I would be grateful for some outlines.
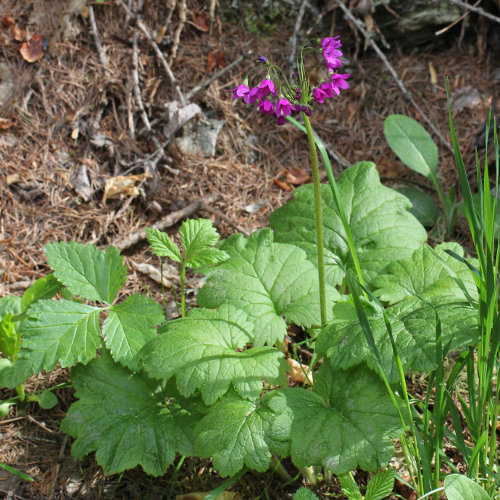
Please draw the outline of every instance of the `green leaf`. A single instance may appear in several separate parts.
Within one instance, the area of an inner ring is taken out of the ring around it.
[[[500,233],[500,200],[497,200],[497,203],[495,211],[494,226],[494,234],[496,238]],[[473,203],[477,214],[481,213],[480,212],[480,197],[479,193],[474,193],[472,196]],[[457,206],[458,210],[462,216],[466,217],[466,211],[464,201],[461,201]]]
[[[426,130],[416,121],[406,116],[398,114],[392,114],[384,121],[384,133],[389,146],[404,163],[413,170],[431,179],[435,177],[438,161],[438,150],[436,145]]]
[[[55,277],[74,294],[86,299],[94,301],[100,301],[111,304],[122,286],[125,282],[127,270],[122,263],[123,259],[115,247],[107,247],[106,254],[92,245],[85,245],[74,242],[55,242],[46,245],[45,252],[50,266],[54,271]]]
[[[52,391],[48,390],[44,390],[40,395],[29,396],[29,399],[37,401],[39,405],[42,409],[50,409],[57,405],[58,399],[56,395]]]
[[[200,455],[206,457],[213,457],[213,464],[221,476],[233,476],[245,465],[251,469],[263,472],[269,468],[272,451],[272,446],[268,436],[270,427],[274,417],[274,412],[267,406],[254,401],[243,400],[233,393],[230,393],[211,407],[209,412],[199,423],[196,428],[196,441],[195,448]]]
[[[35,480],[21,471],[15,468],[1,462],[0,463],[0,468],[1,468],[22,479],[29,481],[33,481]]]
[[[293,500],[319,500],[317,496],[310,490],[304,487],[302,487],[293,495]]]
[[[9,295],[4,297],[0,298],[0,318],[1,320],[5,315],[9,314],[15,315],[20,314],[22,310],[21,307],[21,297]]]
[[[437,206],[434,200],[431,196],[419,189],[411,186],[403,186],[395,188],[396,191],[408,198],[412,204],[412,208],[409,210],[418,220],[424,227],[430,228],[436,225],[439,214]]]
[[[21,338],[19,334],[16,330],[15,324],[12,320],[12,313],[8,313],[0,320],[0,349],[4,357],[7,357],[13,360],[17,357],[20,348]]]
[[[279,374],[279,359],[284,355],[278,350],[271,347],[255,347],[241,351],[253,339],[253,324],[249,322],[247,313],[227,304],[215,311],[204,309],[192,309],[186,318],[176,320],[168,323],[161,329],[164,333],[147,344],[140,354],[146,371],[151,377],[167,379],[175,374],[178,387],[183,396],[189,396],[199,389],[206,404],[211,404],[227,392],[231,384],[243,398],[255,399],[261,393],[263,377],[267,382],[277,381]]]
[[[320,324],[319,293],[317,270],[307,259],[306,254],[297,246],[273,243],[273,233],[268,228],[253,232],[246,240],[242,235],[234,235],[224,241],[221,248],[229,254],[230,258],[209,272],[207,283],[199,292],[197,298],[198,304],[205,307],[214,308],[226,303],[230,303],[248,313],[250,320],[256,324],[252,339],[254,345],[272,344],[283,339],[286,333],[286,324],[283,320],[282,315],[289,321],[306,328]],[[333,287],[328,286],[326,291],[329,317],[334,302],[341,296]]]
[[[445,298],[433,300],[433,307],[414,297],[409,297],[385,310],[392,327],[395,342],[405,373],[409,370],[425,372],[436,368],[435,343],[435,312],[437,311],[440,317],[444,346],[451,340],[450,349],[456,349],[465,345],[473,345],[477,340],[477,310],[468,306],[466,302]],[[358,319],[340,319],[333,321],[322,330],[316,343],[316,353],[320,356],[328,356],[331,366],[337,369],[347,369],[364,362],[375,371],[377,366]],[[393,357],[393,350],[383,317],[379,314],[368,317],[375,343],[381,357],[383,367],[391,382],[398,381],[398,373]]]
[[[388,462],[393,454],[393,440],[400,433],[400,423],[397,411],[394,407],[382,381],[375,373],[363,366],[346,371],[336,371],[327,362],[320,367],[316,375],[314,389],[290,388],[282,389],[288,405],[288,417],[291,423],[289,431],[292,461],[298,468],[312,465],[322,466],[339,476],[345,474],[359,466],[366,471],[375,471]],[[268,405],[273,409],[273,397]]]
[[[25,382],[33,372],[33,363],[31,360],[23,359],[17,359],[13,362],[6,358],[0,358],[0,386],[10,388],[14,388]]]
[[[179,248],[170,238],[167,233],[158,230],[153,228],[146,228],[145,230],[149,244],[154,254],[160,257],[168,257],[177,262],[182,262],[182,259]]]
[[[219,236],[211,221],[207,219],[187,219],[180,226],[179,233],[184,251],[184,259],[187,266],[196,269],[218,263],[227,259],[228,255],[223,251],[216,248],[211,248],[219,241]]]
[[[448,500],[490,500],[490,497],[486,491],[478,484],[464,475],[458,474],[450,474],[445,477],[444,482],[444,489],[447,496]]]
[[[99,308],[62,299],[58,301],[48,300],[41,300],[31,306],[28,319],[21,324],[22,346],[19,357],[33,361],[32,368],[36,372],[53,370],[58,362],[63,367],[69,367],[78,362],[86,363],[96,356],[96,351],[101,345],[99,326]]]
[[[108,318],[104,321],[102,329],[105,343],[115,360],[132,369],[136,369],[138,365],[137,352],[150,340],[156,337],[155,327],[165,320],[164,314],[158,304],[147,297],[139,294],[131,295],[125,302],[110,307]]]
[[[53,273],[39,279],[25,291],[22,297],[21,306],[23,312],[27,311],[30,305],[41,299],[51,299],[57,294],[62,287],[62,284],[57,279]]]
[[[349,474],[341,475],[338,478],[339,482],[342,488],[342,491],[346,497],[347,496],[349,500],[363,500],[360,490],[351,473],[347,473]]]
[[[393,490],[394,486],[395,478],[394,469],[388,469],[380,471],[373,476],[370,480],[368,484],[365,496],[365,500],[382,500],[388,497]]]
[[[61,425],[61,430],[76,438],[72,448],[73,456],[78,459],[96,450],[96,458],[106,474],[114,474],[141,465],[146,473],[156,476],[162,475],[173,461],[177,452],[183,455],[194,455],[193,440],[194,427],[201,415],[196,411],[196,405],[181,398],[171,398],[159,390],[158,384],[115,363],[107,353],[101,358],[96,359],[85,366],[79,365],[72,370],[71,379],[76,391],[75,395],[79,400],[71,406]]]
[[[385,273],[380,275],[373,281],[372,285],[376,289],[374,293],[381,301],[393,304],[398,302],[409,296],[419,295],[426,298],[439,297],[450,297],[459,300],[465,299],[462,291],[441,261],[434,255],[432,249],[425,244],[415,251],[410,258],[393,262],[388,266]],[[465,285],[468,292],[472,298],[477,298],[477,289],[470,271],[467,266],[448,254],[445,250],[451,250],[463,258],[464,253],[462,247],[457,243],[442,243],[435,247],[434,251],[461,280]]]
[[[406,197],[380,183],[379,175],[373,163],[361,162],[344,171],[337,180],[338,187],[365,280],[368,284],[393,260],[410,257],[413,251],[426,241],[427,234],[424,228],[408,210],[412,206]],[[276,241],[297,245],[306,251],[309,259],[313,263],[317,263],[317,254],[314,217],[314,198],[312,185],[305,185],[293,191],[295,198],[273,213],[270,219],[271,226],[276,232]],[[332,194],[328,185],[322,185],[321,190],[325,252],[325,262],[328,281],[333,285],[340,284],[344,275],[337,263],[339,258],[345,269],[354,268],[341,221],[335,206]]]

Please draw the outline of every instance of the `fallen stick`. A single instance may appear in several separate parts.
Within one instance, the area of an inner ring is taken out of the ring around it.
[[[453,153],[454,151],[452,147],[444,137],[439,130],[415,101],[413,97],[397,74],[385,55],[382,51],[366,31],[363,26],[362,22],[354,16],[349,8],[344,4],[342,0],[335,0],[336,4],[342,9],[346,17],[349,18],[360,31],[390,72],[403,94],[417,110],[425,121],[449,151]]]
[[[291,43],[292,48],[289,59],[289,63],[292,70],[296,70],[296,62],[295,60],[297,48],[297,38],[302,25],[303,18],[305,13],[305,9],[308,4],[308,0],[303,0],[301,5],[297,16]]]
[[[162,231],[167,228],[172,226],[181,220],[191,215],[201,209],[220,199],[220,195],[209,195],[195,201],[182,209],[170,213],[159,221],[149,227]],[[145,229],[141,229],[122,240],[114,240],[113,245],[121,251],[129,248],[146,238],[146,234]]]
[[[495,16],[481,8],[474,5],[470,5],[460,0],[449,0],[449,2],[459,6],[468,10],[483,16],[495,22],[500,23],[500,17]]]
[[[100,62],[106,71],[110,71],[107,65],[107,58],[103,47],[101,41],[100,34],[99,34],[95,18],[94,11],[92,4],[89,4],[88,6],[89,22],[90,20],[91,29],[99,57]]]

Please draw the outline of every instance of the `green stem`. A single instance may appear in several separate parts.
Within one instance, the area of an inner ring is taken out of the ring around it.
[[[16,387],[16,391],[19,397],[18,403],[23,403],[25,400],[25,389],[24,384],[20,384],[20,385]]]
[[[185,316],[186,310],[185,289],[185,282],[186,268],[183,262],[181,269],[180,277],[181,283],[181,317],[184,318]]]
[[[315,217],[316,229],[317,257],[320,301],[321,323],[322,328],[327,323],[325,280],[324,249],[323,242],[322,208],[321,205],[321,189],[318,162],[318,159],[313,131],[308,116],[304,113],[302,113],[308,139],[309,145],[312,168],[312,172],[314,191]]]

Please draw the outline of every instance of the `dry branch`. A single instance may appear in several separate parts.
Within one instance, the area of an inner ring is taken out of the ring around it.
[[[220,199],[220,195],[209,195],[195,201],[182,209],[170,213],[166,216],[156,223],[151,225],[150,227],[162,231],[167,228],[172,226],[181,220],[187,217]],[[146,234],[145,229],[141,229],[122,240],[115,240],[112,244],[121,251],[129,248],[146,238]]]
[[[495,22],[500,23],[500,17],[495,16],[492,14],[479,7],[474,6],[466,3],[460,0],[449,0],[450,3],[457,5],[472,12],[476,13],[485,17]]]
[[[94,39],[95,44],[98,52],[100,62],[103,67],[107,70],[109,70],[107,63],[107,58],[102,44],[100,35],[97,26],[95,18],[94,11],[92,4],[89,4],[88,7],[89,18],[91,29]]]

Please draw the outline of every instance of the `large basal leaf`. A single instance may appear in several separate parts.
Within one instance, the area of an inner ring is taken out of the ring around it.
[[[347,371],[335,370],[326,362],[320,368],[315,377],[314,389],[288,388],[281,391],[286,399],[292,460],[298,468],[313,465],[322,466],[337,475],[343,475],[359,466],[366,471],[374,471],[385,465],[392,456],[393,448],[392,439],[398,436],[400,425],[397,411],[394,407],[383,383],[376,374],[364,366],[359,366]],[[274,397],[268,405],[274,410]]]
[[[86,363],[96,356],[96,350],[101,344],[99,328],[99,318],[100,308],[62,299],[58,301],[48,300],[41,300],[31,306],[28,318],[21,323],[22,344],[19,356],[32,361],[34,372],[53,370],[58,362],[64,367],[68,367],[78,362]]]
[[[54,271],[56,278],[67,287],[72,293],[88,300],[99,301],[111,304],[124,283],[126,279],[126,268],[122,263],[122,258],[115,247],[107,247],[106,254],[92,245],[85,245],[78,243],[55,242],[46,245],[45,250],[49,265]]]
[[[412,204],[412,206],[409,211],[413,214],[424,227],[431,228],[435,226],[438,220],[439,212],[436,204],[434,200],[431,196],[419,189],[411,186],[402,186],[395,188],[397,191],[407,197]]]
[[[33,372],[33,362],[29,360],[18,358],[15,362],[11,362],[8,358],[0,358],[0,386],[10,388],[14,388],[26,381]]]
[[[253,340],[254,345],[274,344],[277,340],[281,341],[286,333],[286,325],[283,320],[282,315],[289,321],[301,326],[308,327],[320,324],[319,293],[317,270],[307,259],[306,254],[297,246],[273,243],[273,234],[268,228],[252,233],[246,240],[242,235],[234,235],[224,241],[221,247],[231,257],[210,272],[206,285],[200,290],[197,299],[201,306],[213,308],[225,303],[230,303],[247,312],[255,325]],[[340,295],[333,287],[327,286],[328,311],[331,317],[331,308]]]
[[[228,390],[231,384],[242,397],[256,399],[262,390],[262,380],[277,381],[279,374],[279,359],[283,356],[280,351],[272,347],[254,347],[241,351],[253,339],[253,326],[245,312],[226,304],[215,311],[204,309],[192,309],[186,318],[170,322],[162,329],[163,334],[149,342],[140,354],[145,369],[151,377],[167,379],[175,374],[180,393],[188,397],[199,388],[206,404],[212,404]]]
[[[106,345],[111,352],[114,360],[119,362],[132,369],[136,369],[138,365],[137,352],[150,340],[156,337],[155,327],[165,320],[164,314],[157,303],[142,295],[136,294],[129,297],[126,301],[111,307],[107,318],[103,324],[102,331]]]
[[[477,340],[477,310],[469,306],[466,302],[447,299],[434,300],[433,307],[414,297],[409,297],[385,310],[391,324],[396,346],[405,371],[412,370],[422,372],[431,370],[436,368],[435,342],[436,310],[440,317],[444,346],[451,340],[450,349],[454,349],[468,345],[473,345]],[[332,367],[336,369],[348,369],[365,361],[371,368],[376,369],[375,360],[358,320],[341,319],[333,321],[322,330],[316,343],[316,353],[321,356],[327,356]],[[376,345],[382,360],[382,365],[391,382],[398,381],[398,373],[393,358],[393,350],[383,317],[379,314],[368,318]]]
[[[193,455],[193,434],[195,425],[201,417],[193,404],[185,405],[186,401],[181,398],[181,402],[158,390],[158,384],[115,363],[107,353],[101,358],[96,359],[85,366],[78,366],[72,370],[71,379],[76,391],[75,395],[79,400],[71,406],[61,425],[62,430],[76,438],[72,448],[73,455],[78,459],[95,450],[97,460],[106,474],[114,474],[141,465],[145,472],[154,476],[162,475],[173,461],[177,452],[183,455]]]
[[[463,292],[446,267],[451,269],[464,284],[471,298],[477,298],[477,289],[470,270],[466,265],[448,254],[445,250],[450,250],[463,257],[464,253],[462,247],[457,243],[450,242],[441,244],[435,247],[434,251],[446,264],[446,266],[436,257],[430,247],[424,245],[416,250],[410,258],[393,262],[388,267],[385,273],[375,278],[372,284],[375,289],[375,295],[382,301],[393,304],[402,300],[406,297],[419,295],[427,298],[438,297],[450,297],[460,300],[466,299]]]
[[[426,130],[416,121],[406,116],[398,114],[392,114],[384,121],[384,133],[388,143],[391,148],[404,163],[413,170],[429,178],[435,177],[438,161],[438,150],[436,145]]]
[[[466,476],[461,474],[448,474],[444,480],[444,489],[448,500],[491,500],[492,497],[478,484]]]
[[[230,393],[210,408],[208,415],[203,418],[196,427],[196,450],[201,456],[213,458],[213,464],[221,476],[233,476],[242,469],[244,465],[251,469],[263,472],[269,468],[271,456],[275,453],[272,440],[269,436],[269,431],[275,415],[273,411],[266,405],[259,402],[243,400],[233,393]]]
[[[337,180],[342,202],[351,231],[365,279],[368,284],[393,260],[409,257],[427,238],[426,230],[409,211],[411,205],[408,199],[394,190],[382,185],[374,164],[370,162],[360,162],[343,172]],[[313,185],[305,185],[295,190],[294,194],[295,198],[273,213],[270,219],[271,226],[276,232],[276,240],[280,242],[291,243],[305,249],[311,262],[316,262],[317,257],[315,229]],[[334,285],[341,282],[343,275],[337,263],[339,258],[346,268],[352,267],[345,234],[328,185],[321,185],[326,272],[329,282]]]

